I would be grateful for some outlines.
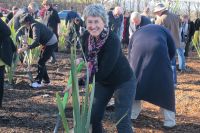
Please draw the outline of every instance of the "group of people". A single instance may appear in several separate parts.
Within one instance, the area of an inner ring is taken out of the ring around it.
[[[184,41],[188,36],[183,33],[187,32],[183,26],[186,22],[188,28],[192,28],[189,24],[188,17],[184,16],[182,25],[180,19],[177,15],[171,13],[161,2],[155,6],[153,13],[158,17],[153,25],[149,17],[134,11],[128,20],[128,13],[123,17],[123,13],[122,8],[118,6],[108,12],[106,11],[104,6],[100,4],[93,4],[89,5],[84,9],[83,14],[86,30],[81,36],[79,33],[81,18],[76,13],[72,12],[70,17],[65,19],[76,26],[75,30],[80,38],[82,47],[89,67],[90,78],[95,77],[95,87],[94,100],[92,106],[91,119],[92,133],[102,133],[102,121],[106,106],[112,97],[115,96],[115,105],[116,121],[120,121],[117,125],[117,129],[119,133],[133,133],[131,119],[136,119],[141,110],[141,100],[149,102],[160,107],[164,116],[164,127],[168,128],[172,128],[176,125],[175,114],[175,97],[176,75],[176,60],[175,55],[177,51],[179,62],[179,69],[183,70],[185,68],[184,47],[180,47],[183,43],[191,41],[191,37]],[[16,31],[23,25],[29,33],[29,37],[33,38],[33,42],[25,47],[19,48],[16,52],[21,53],[25,51],[36,47],[42,44],[41,54],[38,63],[38,74],[31,86],[35,88],[41,87],[44,83],[49,85],[50,81],[45,64],[52,57],[56,61],[54,53],[58,47],[58,25],[60,21],[56,10],[54,10],[48,0],[44,0],[43,5],[47,10],[43,17],[44,23],[36,21],[30,14],[36,12],[36,7],[34,3],[30,3],[27,9],[20,9],[16,12],[13,12],[13,18],[9,20],[8,25],[1,20],[0,33],[0,39],[3,40],[2,46],[7,46],[3,49],[12,49],[7,53],[0,51],[0,105],[2,105],[4,74],[4,64],[10,65],[12,60],[12,56],[16,49],[10,39],[10,30],[8,26],[14,22]],[[123,42],[127,43],[128,51],[128,58],[123,54],[121,43]],[[19,34],[23,34],[23,29],[20,29]],[[186,44],[188,51],[189,44]],[[17,9],[13,7],[13,11]]]

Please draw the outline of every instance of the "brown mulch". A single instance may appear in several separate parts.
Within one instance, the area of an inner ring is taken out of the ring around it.
[[[56,92],[62,92],[66,84],[69,73],[70,66],[69,65],[69,55],[62,53],[57,53],[58,62],[56,64],[52,64],[48,63],[48,68],[49,74],[52,80],[50,86],[38,89],[34,89],[29,86],[29,81],[23,66],[18,66],[16,74],[14,79],[16,84],[10,85],[6,84],[5,89],[3,107],[0,111],[0,133],[46,133],[53,132],[55,126],[57,115],[58,110],[56,105],[55,96]],[[142,111],[138,119],[133,121],[133,125],[136,133],[159,133],[163,132],[180,133],[200,133],[200,75],[200,61],[195,53],[191,53],[189,58],[187,60],[187,66],[189,71],[182,73],[178,72],[178,84],[176,90],[176,117],[177,125],[174,129],[167,130],[162,127],[163,123],[163,120],[160,114],[159,109],[157,106],[144,102]],[[116,131],[113,120],[114,111],[111,109],[106,111],[105,116],[103,123],[106,133],[111,133],[117,132]],[[66,110],[67,117],[71,128],[72,124],[72,107],[68,107]],[[33,65],[31,71],[35,77],[36,71],[36,65]],[[59,130],[59,132],[63,132],[62,126]]]

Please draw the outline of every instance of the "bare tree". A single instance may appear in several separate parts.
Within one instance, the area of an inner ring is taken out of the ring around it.
[[[190,2],[185,2],[186,8],[186,13],[184,14],[188,14],[189,17],[191,17],[191,2],[189,1]]]
[[[142,0],[136,0],[136,11],[139,12],[141,11],[140,7],[141,1]]]
[[[194,4],[195,11],[196,17],[197,18],[199,18],[200,16],[200,9],[199,11],[200,7],[200,2],[198,2]]]

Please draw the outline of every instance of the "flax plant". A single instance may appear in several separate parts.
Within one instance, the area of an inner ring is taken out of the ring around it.
[[[66,26],[64,21],[61,21],[61,23],[59,29],[59,46],[62,52],[63,51],[64,51],[65,47],[66,43],[65,45],[66,41],[65,43],[66,33],[68,33],[68,28]]]
[[[7,74],[7,76],[9,84],[12,84],[13,83],[13,79],[15,71],[16,71],[17,63],[19,59],[19,55],[16,53],[14,53],[11,66],[6,66],[6,69],[5,67]],[[13,43],[14,43],[17,48],[18,46],[18,42],[16,41],[16,37],[17,33],[14,28],[14,24],[10,29],[11,29],[11,37],[13,41]]]
[[[71,46],[73,46],[71,49],[71,68],[70,77],[68,81],[68,86],[71,87],[72,87],[72,96],[73,116],[73,124],[74,124],[73,132],[78,133],[89,133],[90,121],[92,105],[94,94],[95,79],[94,77],[93,83],[89,85],[89,73],[87,63],[82,62],[81,61],[77,68],[75,61],[77,57],[76,52],[76,45],[77,41],[73,41],[76,42]],[[58,93],[56,95],[56,99],[59,111],[59,112],[62,122],[65,132],[68,133],[70,132],[68,126],[65,114],[64,115],[64,110],[66,105],[68,96],[68,92],[65,92],[65,94],[63,100],[62,102],[62,100]],[[79,89],[77,74],[81,70],[84,65],[85,63],[86,69],[86,76],[85,95],[80,98],[79,93],[80,87]],[[86,62],[86,59],[84,55],[84,61]]]
[[[173,1],[169,1],[166,3],[166,7],[168,7],[173,13],[177,14],[180,10],[180,0],[175,0]]]
[[[36,48],[31,50],[25,51],[24,52],[24,58],[23,63],[26,63],[27,64],[27,68],[26,69],[29,80],[32,82],[34,81],[33,77],[30,70],[31,66],[35,61],[36,60],[38,59],[40,52],[40,51],[38,47]],[[21,38],[21,46],[22,48],[24,44],[25,45],[32,44],[33,40],[30,38],[29,37],[29,31],[24,33],[26,34],[24,35],[22,35]]]
[[[196,50],[199,57],[200,57],[200,28],[199,31],[195,31],[194,36],[192,40],[192,42]]]

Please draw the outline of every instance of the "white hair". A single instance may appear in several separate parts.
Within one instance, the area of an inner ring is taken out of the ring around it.
[[[132,12],[131,15],[130,20],[131,18],[131,22],[133,19],[137,19],[141,20],[141,16],[140,13],[136,12]]]

